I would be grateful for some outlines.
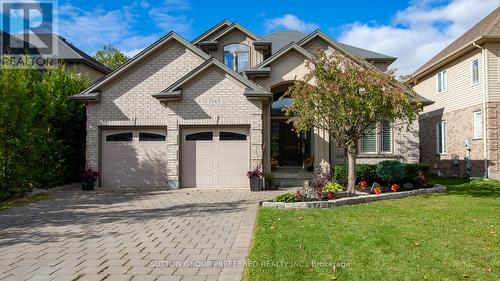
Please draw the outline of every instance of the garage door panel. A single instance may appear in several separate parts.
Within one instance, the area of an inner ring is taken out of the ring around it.
[[[162,187],[166,186],[167,174],[167,143],[165,138],[166,134],[166,130],[152,129],[143,129],[129,128],[131,129],[111,130],[103,130],[102,145],[102,176],[103,186],[125,186],[140,187],[151,186]],[[132,141],[116,141],[119,136],[129,136],[131,132],[133,136]],[[164,139],[164,141],[154,141],[157,139]],[[144,140],[140,140],[139,135]],[[113,136],[107,138],[105,136]]]
[[[222,187],[248,187],[249,184],[246,175],[249,165],[249,144],[248,129],[238,128],[225,128],[209,127],[207,128],[195,128],[183,130],[182,136],[181,155],[182,186],[187,187],[213,188]],[[201,132],[208,135],[211,131],[214,138],[210,141],[204,140],[192,140],[194,135]],[[220,135],[226,138],[237,137],[244,140],[221,140]],[[221,131],[228,132],[236,132],[242,135],[220,134]],[[186,135],[191,135],[190,140],[186,140]]]
[[[216,161],[217,163],[217,167],[221,172],[240,171],[246,171],[248,167],[247,160],[246,158],[228,158],[226,159],[220,159]]]

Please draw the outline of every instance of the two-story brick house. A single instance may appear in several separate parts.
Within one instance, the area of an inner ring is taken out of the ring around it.
[[[411,84],[416,92],[435,103],[426,107],[420,117],[420,144],[421,162],[430,164],[433,171],[441,175],[450,175],[461,176],[465,174],[467,150],[464,143],[470,144],[470,156],[472,167],[472,176],[481,176],[500,177],[498,144],[499,138],[498,130],[500,113],[500,7],[487,16],[414,72],[407,82]]]
[[[294,174],[301,174],[306,159],[314,159],[315,165],[334,162],[346,156],[330,140],[328,133],[315,129],[306,134],[296,135],[281,110],[291,101],[281,98],[288,87],[307,73],[306,62],[318,48],[327,51],[337,51],[360,64],[385,71],[396,58],[338,43],[318,30],[308,34],[286,31],[260,36],[237,23],[224,20],[190,42],[173,32],[163,37],[107,76],[73,98],[85,102],[87,110],[87,139],[86,160],[88,165],[100,171],[100,184],[104,186],[130,186],[209,187],[248,187],[247,171],[261,164],[265,173],[270,173],[273,167],[286,168]],[[400,130],[387,126],[371,135],[362,144],[361,161],[379,161],[383,159],[399,159],[406,162],[418,162],[418,122],[410,131]],[[417,97],[409,88],[407,94]]]

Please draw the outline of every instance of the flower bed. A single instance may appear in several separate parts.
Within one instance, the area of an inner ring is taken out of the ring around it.
[[[427,194],[446,191],[446,187],[441,185],[434,185],[436,187],[416,189],[407,191],[393,192],[388,192],[380,194],[362,194],[350,196],[347,192],[341,192],[337,193],[337,199],[325,201],[319,201],[287,202],[276,202],[262,201],[260,205],[264,208],[330,208],[340,206],[365,203],[382,200],[397,199],[418,195]]]

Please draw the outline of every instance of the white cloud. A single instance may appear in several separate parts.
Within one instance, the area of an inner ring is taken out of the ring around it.
[[[399,59],[391,66],[398,69],[398,74],[403,75],[410,74],[479,21],[491,12],[500,4],[500,0],[482,0],[480,4],[475,0],[453,0],[447,3],[424,0],[416,0],[406,9],[395,14],[391,24],[384,25],[356,22],[345,26],[338,41],[396,57]]]
[[[70,4],[61,5],[58,12],[59,16],[59,33],[79,48],[83,49],[90,54],[94,54],[98,50],[105,44],[111,44],[120,49],[130,57],[136,54],[159,38],[165,33],[173,30],[185,36],[191,32],[191,20],[182,13],[190,8],[189,0],[167,0],[162,3],[161,8],[157,8],[150,5],[148,1],[143,0],[134,2],[129,6],[124,6],[121,8],[113,10],[105,10],[99,7],[92,10],[85,10],[74,6]],[[139,34],[135,29],[135,25],[145,20],[151,20],[162,31],[145,34]]]
[[[192,29],[192,20],[187,17],[184,12],[192,8],[188,0],[166,0],[163,5],[159,7],[153,8],[149,11],[149,15],[151,19],[155,22],[158,27],[162,29],[166,32],[174,31],[184,36],[188,36],[191,35]]]
[[[270,19],[266,20],[264,24],[267,32],[269,32],[282,29],[299,31],[307,33],[319,28],[319,26],[315,23],[309,23],[304,21],[300,19],[296,16],[292,14],[287,14],[282,17]]]

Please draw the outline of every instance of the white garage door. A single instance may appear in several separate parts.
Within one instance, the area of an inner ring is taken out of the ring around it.
[[[167,153],[166,130],[156,129],[123,129],[117,130],[105,129],[102,134],[102,178],[103,186],[117,186],[140,187],[152,186],[157,187],[165,187],[167,178]]]
[[[182,174],[182,187],[218,188],[219,187],[249,187],[249,181],[246,174],[249,169],[249,153],[250,155],[249,144],[250,140],[248,134],[248,129],[242,128],[207,128],[185,129],[182,132],[182,162],[181,166]]]

